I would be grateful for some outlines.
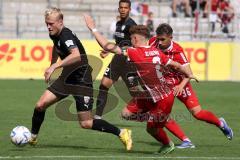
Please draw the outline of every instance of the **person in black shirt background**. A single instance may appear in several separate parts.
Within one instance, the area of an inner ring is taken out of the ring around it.
[[[111,133],[119,137],[125,146],[128,151],[132,148],[131,130],[125,129],[120,129],[105,121],[101,119],[93,119],[91,114],[93,103],[93,89],[91,73],[92,69],[88,62],[85,50],[80,41],[72,31],[64,26],[63,21],[63,15],[60,9],[52,7],[45,12],[45,20],[49,33],[49,35],[52,40],[54,44],[53,48],[51,64],[49,68],[47,68],[44,75],[45,77],[45,81],[49,82],[51,76],[54,71],[58,68],[63,68],[61,75],[47,88],[38,101],[35,107],[32,119],[32,126],[31,130],[32,136],[29,144],[33,145],[37,145],[37,136],[39,132],[41,125],[44,120],[46,109],[51,105],[72,94],[75,100],[78,118],[80,124],[82,128],[96,130],[103,132]],[[59,57],[62,61],[57,61]]]
[[[130,94],[132,94],[131,92],[131,88],[134,88],[137,84],[137,82],[134,77],[136,76],[134,67],[132,63],[128,62],[127,58],[125,56],[121,55],[114,55],[113,59],[112,60],[105,71],[99,87],[99,93],[97,99],[96,115],[93,117],[96,119],[100,119],[103,114],[104,109],[106,105],[108,93],[109,88],[121,77],[124,82],[129,90]],[[120,15],[120,19],[121,20],[116,23],[116,30],[114,34],[115,41],[118,46],[122,48],[129,46],[131,46],[131,43],[129,30],[131,26],[137,25],[133,19],[129,17],[129,16],[131,9],[131,1],[129,0],[120,0],[119,2],[119,6],[118,11]],[[103,58],[107,56],[106,52],[103,51],[100,55]]]

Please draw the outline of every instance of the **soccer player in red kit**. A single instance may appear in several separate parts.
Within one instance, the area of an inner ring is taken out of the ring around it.
[[[187,77],[195,79],[191,72],[192,71],[178,63],[173,61],[162,53],[160,50],[155,47],[147,46],[150,33],[147,27],[143,25],[139,25],[131,27],[130,30],[131,40],[133,47],[128,48],[124,51],[119,47],[116,44],[110,43],[100,34],[95,27],[95,23],[91,17],[85,14],[85,20],[88,27],[92,32],[96,39],[100,45],[104,50],[118,54],[123,54],[127,56],[135,65],[137,69],[138,75],[140,77],[140,81],[143,87],[144,91],[142,92],[138,91],[144,96],[133,98],[125,109],[123,110],[124,114],[130,116],[137,113],[141,111],[149,112],[149,117],[147,125],[147,131],[157,140],[163,144],[159,151],[162,154],[166,154],[174,150],[174,144],[171,142],[166,133],[163,129],[171,111],[174,100],[174,96],[171,87],[166,83],[165,79],[162,74],[165,66],[172,66],[177,70],[185,74]]]
[[[223,118],[218,118],[216,115],[209,111],[202,109],[197,97],[190,83],[188,78],[184,77],[182,74],[175,70],[169,69],[164,73],[164,77],[165,77],[168,84],[174,85],[173,91],[175,96],[183,103],[184,103],[187,108],[194,117],[199,120],[204,121],[208,123],[216,125],[224,134],[230,141],[233,137],[233,132],[231,128],[227,124]],[[166,55],[171,59],[185,66],[190,68],[189,62],[185,56],[183,49],[180,45],[173,41],[172,40],[172,35],[173,31],[170,25],[164,23],[159,25],[156,31],[157,36],[153,37],[149,40],[149,44],[158,48]],[[166,122],[166,128],[176,136],[184,142],[177,148],[194,148],[194,146],[175,121],[171,119]]]

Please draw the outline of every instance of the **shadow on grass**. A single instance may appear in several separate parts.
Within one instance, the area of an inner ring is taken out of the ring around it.
[[[156,146],[160,147],[162,145],[160,143],[156,141],[156,142],[142,141],[135,141],[135,143],[143,144],[144,145],[145,144],[153,146]]]
[[[139,125],[127,124],[122,124],[114,123],[114,125],[120,128],[130,128],[128,129],[135,128],[141,128],[145,129],[145,125],[141,126],[143,125]],[[135,122],[138,123],[142,123],[140,122]],[[127,122],[127,121],[126,120],[126,122]]]
[[[140,153],[141,154],[145,154],[150,155],[154,153],[151,151],[134,150],[134,149],[130,151],[127,151],[123,148],[115,148],[93,147],[92,148],[84,146],[78,145],[63,145],[47,144],[42,144],[34,147],[32,147],[32,149],[36,148],[43,149],[41,148],[48,149],[70,149],[79,150],[83,151],[83,150],[87,152],[94,153],[98,152],[99,153],[107,153],[114,154],[112,153],[128,154],[128,155]],[[26,148],[30,149],[29,147]],[[23,151],[25,150],[26,151],[24,148]]]

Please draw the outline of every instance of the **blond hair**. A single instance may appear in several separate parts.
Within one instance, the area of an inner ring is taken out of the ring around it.
[[[51,15],[56,15],[58,19],[64,20],[63,19],[63,14],[59,8],[56,7],[52,7],[50,8],[45,11],[45,18],[46,18]]]

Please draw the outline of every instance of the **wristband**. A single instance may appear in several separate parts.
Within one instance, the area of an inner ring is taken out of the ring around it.
[[[93,28],[92,31],[93,33],[99,31],[95,28]]]

